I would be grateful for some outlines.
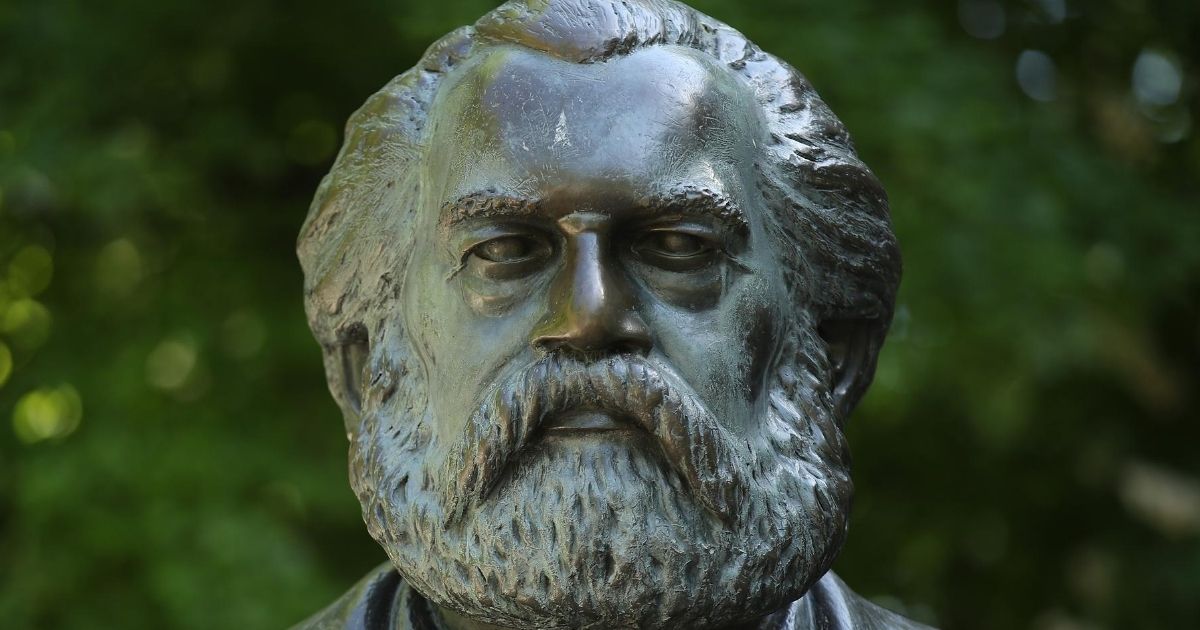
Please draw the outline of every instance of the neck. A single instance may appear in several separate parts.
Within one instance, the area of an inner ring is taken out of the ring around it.
[[[509,627],[483,623],[439,606],[434,605],[430,601],[430,606],[436,618],[436,625],[443,630],[514,630]],[[784,630],[790,606],[781,610],[758,619],[731,625],[710,628],[707,630]]]

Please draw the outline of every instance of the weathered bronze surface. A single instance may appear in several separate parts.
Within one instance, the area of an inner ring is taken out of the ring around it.
[[[901,265],[882,186],[855,154],[846,130],[800,74],[721,23],[671,0],[529,0],[511,2],[434,44],[420,63],[378,92],[350,119],[342,152],[317,193],[299,242],[310,324],[324,351],[330,387],[345,415],[353,482],[369,531],[392,559],[335,604],[302,625],[311,628],[905,628],[917,626],[860,598],[828,571],[844,539],[852,490],[842,424],[868,385],[892,312]]]

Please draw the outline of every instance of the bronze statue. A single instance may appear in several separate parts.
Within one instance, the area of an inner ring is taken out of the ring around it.
[[[324,353],[331,391],[345,414],[353,483],[368,529],[392,560],[300,628],[911,628],[919,626],[855,596],[829,569],[844,540],[852,491],[842,424],[867,387],[892,314],[901,265],[882,185],[856,156],[846,130],[802,76],[725,25],[672,0],[517,0],[436,42],[416,67],[397,77],[350,118],[342,151],[317,194],[299,240],[309,320]]]

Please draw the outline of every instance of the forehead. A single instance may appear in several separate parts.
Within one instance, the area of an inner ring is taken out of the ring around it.
[[[480,54],[479,58],[449,79],[435,103],[431,117],[429,176],[442,180],[443,198],[485,189],[513,189],[522,193],[540,193],[557,186],[602,181],[610,190],[676,188],[681,184],[728,186],[740,168],[752,168],[762,127],[761,112],[749,90],[731,72],[701,53],[678,47],[656,46],[602,63],[576,64],[522,48],[499,47]]]

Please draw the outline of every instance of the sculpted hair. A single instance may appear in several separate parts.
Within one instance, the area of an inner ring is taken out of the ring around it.
[[[707,53],[745,81],[761,106],[768,132],[757,168],[760,190],[771,213],[767,223],[782,255],[785,275],[796,310],[810,312],[816,322],[851,321],[865,327],[871,348],[861,377],[848,395],[850,409],[866,388],[892,315],[900,274],[900,253],[891,228],[887,198],[880,182],[857,156],[846,129],[802,75],[786,63],[762,51],[734,29],[673,0],[514,0],[487,14],[473,26],[455,30],[431,46],[416,66],[392,80],[350,117],[345,129],[345,141],[334,165],[318,189],[298,241],[298,255],[305,274],[306,310],[313,333],[323,347],[331,391],[349,419],[357,415],[357,375],[347,368],[347,349],[364,344],[392,310],[386,305],[398,297],[413,239],[414,216],[422,195],[419,162],[425,150],[426,120],[442,79],[472,53],[495,45],[517,45],[577,63],[596,63],[653,45],[678,45]]]

